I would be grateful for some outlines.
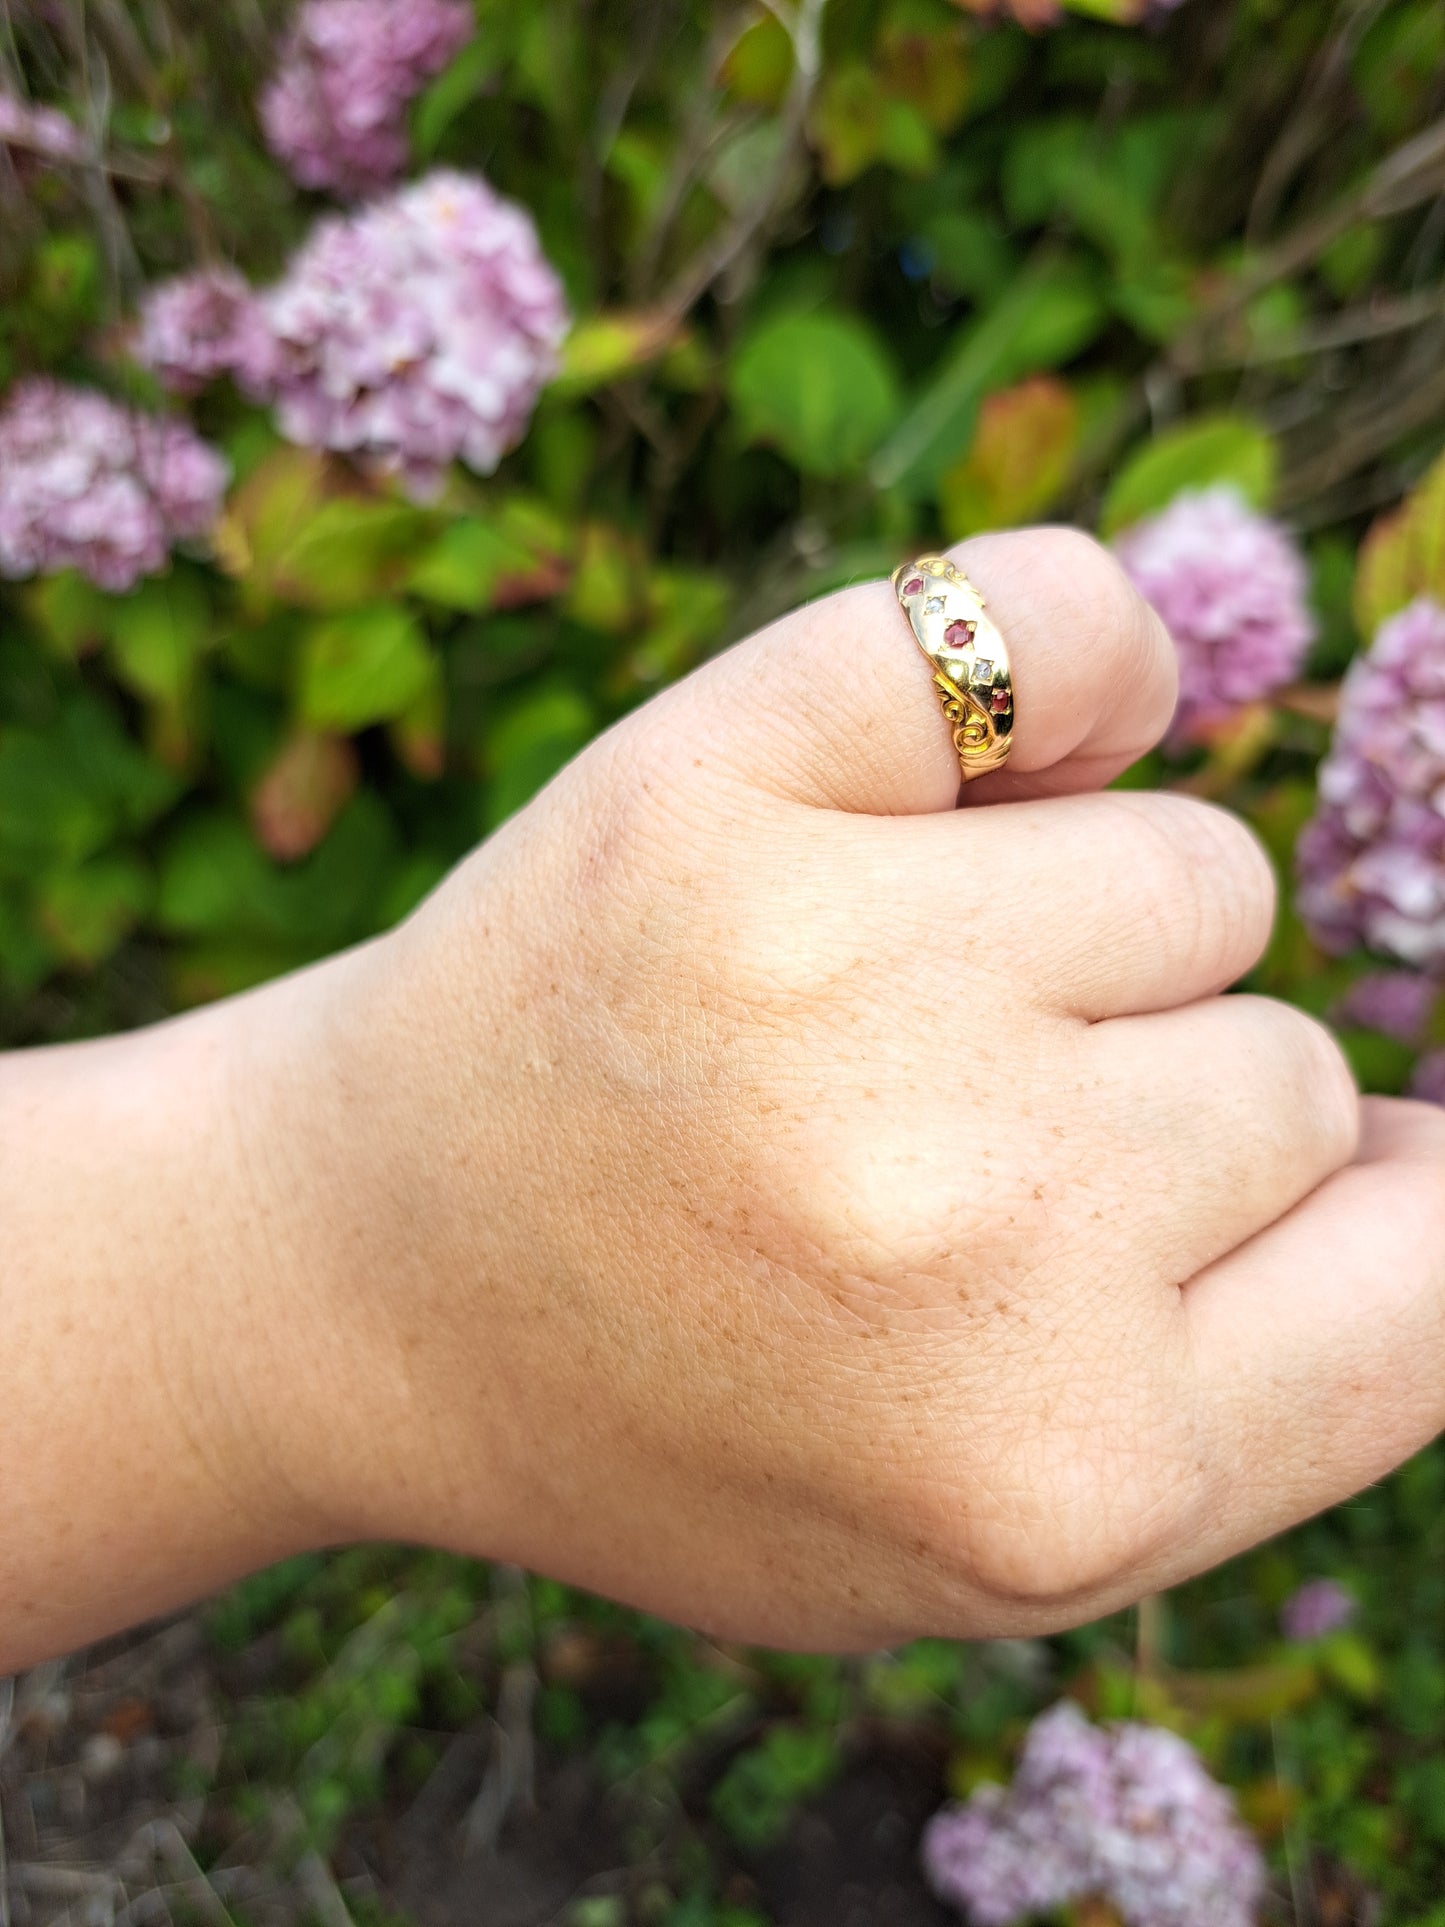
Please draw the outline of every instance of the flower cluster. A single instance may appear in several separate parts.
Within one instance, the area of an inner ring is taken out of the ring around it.
[[[90,151],[83,133],[69,118],[56,109],[23,101],[12,94],[0,90],[0,146],[44,160],[82,163]]]
[[[553,373],[568,319],[563,292],[525,211],[496,195],[480,178],[440,171],[353,216],[322,222],[281,281],[262,301],[262,313],[276,353],[272,386],[280,429],[292,441],[352,455],[400,478],[418,498],[436,493],[447,465],[457,458],[488,474],[522,435],[541,386]]]
[[[1063,0],[955,0],[969,11],[987,18],[1006,13],[1031,32],[1058,25],[1062,21],[1064,10]],[[1157,22],[1176,10],[1183,0],[1134,0],[1134,6],[1127,19]]]
[[[204,268],[157,286],[144,303],[133,352],[137,360],[154,371],[168,388],[179,395],[192,396],[223,375],[232,375],[247,395],[259,401],[270,393],[276,376],[276,348],[258,298],[240,274],[227,267]]]
[[[1291,1595],[1281,1610],[1280,1623],[1286,1638],[1296,1642],[1311,1642],[1348,1627],[1356,1615],[1357,1603],[1352,1593],[1337,1581],[1324,1578],[1305,1582]]]
[[[472,35],[473,15],[465,0],[305,0],[282,46],[278,68],[260,100],[260,115],[268,144],[300,185],[358,198],[393,184],[405,169],[409,154],[404,110],[426,81],[439,72]]]
[[[145,575],[163,571],[173,544],[205,535],[216,519],[228,477],[226,462],[182,421],[139,413],[95,392],[66,386],[48,378],[31,378],[16,385],[0,412],[0,575],[17,578],[74,567],[106,591],[125,592]]]
[[[1445,1107],[1445,1049],[1438,1049],[1424,1054],[1416,1064],[1410,1083],[1410,1096]]]
[[[1182,493],[1163,513],[1128,530],[1116,543],[1116,553],[1136,586],[1162,617],[1177,646],[1180,671],[1180,698],[1170,736],[1176,742],[1199,741],[1241,706],[1260,700],[1298,675],[1315,632],[1307,601],[1307,571],[1294,543],[1277,524],[1252,512],[1231,488]]]
[[[1298,844],[1298,908],[1319,944],[1333,953],[1363,945],[1429,975],[1445,978],[1445,607],[1423,598],[1383,625],[1368,653],[1352,664],[1343,685],[1339,726],[1319,777],[1319,809]]]
[[[939,1896],[960,1908],[975,1927],[1006,1927],[1082,1899],[1110,1903],[1129,1927],[1252,1927],[1265,1884],[1262,1856],[1236,1819],[1230,1795],[1211,1779],[1189,1744],[1166,1730],[1128,1722],[1106,1729],[1092,1726],[1072,1703],[1062,1701],[1031,1728],[1012,1788],[982,1787],[964,1806],[945,1810],[932,1821],[924,1840],[925,1867]]]
[[[1407,1045],[1419,1045],[1427,1035],[1441,992],[1439,984],[1416,972],[1400,970],[1369,971],[1354,983],[1328,1014],[1336,1026],[1371,1029]]]

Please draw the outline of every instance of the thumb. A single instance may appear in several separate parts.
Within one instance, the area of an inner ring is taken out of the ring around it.
[[[952,809],[958,799],[961,772],[928,666],[888,581],[865,583],[806,606],[710,662],[652,706],[660,722],[684,727],[693,755],[706,768],[817,806],[871,814],[914,814]],[[1015,700],[1013,748],[1007,768],[968,786],[969,801],[998,801],[1101,787],[1158,741],[1172,716],[1178,686],[1175,653],[1166,630],[1105,549],[1072,529],[1044,529],[976,538],[950,553],[983,596],[1009,651]]]

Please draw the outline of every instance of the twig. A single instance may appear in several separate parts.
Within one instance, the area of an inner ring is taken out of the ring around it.
[[[719,95],[712,81],[723,59],[724,49],[736,39],[740,25],[739,14],[731,12],[714,24],[703,60],[703,81],[690,98],[669,176],[640,243],[628,278],[631,297],[636,304],[645,305],[657,295],[656,277],[679,212],[687,194],[711,156],[736,128],[738,118],[714,113]]]
[[[806,123],[821,68],[821,21],[827,0],[801,0],[796,18],[791,19],[774,9],[793,40],[795,69],[782,114],[778,155],[755,198],[730,221],[722,234],[679,276],[661,306],[675,325],[737,262],[769,224],[786,185]]]
[[[1246,241],[1252,244],[1271,220],[1287,187],[1316,145],[1330,132],[1330,119],[1325,109],[1329,96],[1348,80],[1350,60],[1361,37],[1389,0],[1341,0],[1340,13],[1348,15],[1320,50],[1299,92],[1296,109],[1289,115],[1262,168],[1246,222]]]
[[[1163,1595],[1153,1594],[1141,1600],[1137,1608],[1136,1643],[1136,1682],[1153,1680],[1159,1676],[1164,1656],[1165,1626],[1165,1607]]]
[[[1437,287],[1416,295],[1345,312],[1281,340],[1259,343],[1240,350],[1200,351],[1197,357],[1175,367],[1179,373],[1197,374],[1310,357],[1377,340],[1445,318],[1445,290]]]
[[[160,168],[139,158],[100,153],[88,154],[83,157],[58,154],[42,140],[30,137],[18,130],[6,133],[4,145],[36,156],[55,166],[89,170],[97,168],[111,178],[153,185],[161,183],[165,176]]]
[[[121,1883],[113,1872],[69,1867],[41,1862],[18,1863],[11,1871],[16,1886],[29,1894],[62,1898],[77,1898],[115,1892]]]
[[[1433,419],[1445,405],[1445,360],[1436,352],[1415,358],[1386,393],[1373,393],[1345,416],[1335,418],[1328,441],[1316,453],[1293,464],[1283,478],[1276,498],[1280,507],[1290,509],[1326,491],[1381,455],[1402,437]]]
[[[334,1875],[318,1851],[309,1849],[297,1864],[297,1878],[306,1897],[324,1927],[356,1927]]]
[[[0,1798],[0,1927],[10,1927],[9,1883],[3,1803]],[[0,1685],[0,1757],[2,1757],[8,1742],[15,1687],[13,1677],[7,1677]]]
[[[1364,183],[1322,213],[1305,221],[1235,278],[1176,341],[1166,358],[1175,369],[1187,372],[1209,330],[1236,315],[1260,293],[1310,264],[1344,233],[1357,224],[1399,213],[1433,198],[1445,185],[1445,119],[1438,120],[1394,151],[1377,166]]]
[[[529,1656],[512,1663],[503,1671],[493,1729],[496,1747],[479,1792],[463,1820],[461,1829],[464,1852],[494,1851],[507,1815],[517,1806],[530,1811],[535,1805],[535,1743],[533,1729],[533,1709],[538,1683],[534,1662]],[[494,1568],[494,1583],[508,1594],[516,1610],[527,1616],[530,1631],[530,1597],[525,1576],[518,1568],[502,1565]]]

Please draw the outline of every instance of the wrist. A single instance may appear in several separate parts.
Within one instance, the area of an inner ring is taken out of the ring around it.
[[[227,1207],[234,1228],[223,1331],[211,1342],[233,1347],[237,1362],[231,1449],[254,1503],[268,1508],[274,1532],[309,1546],[389,1538],[460,1544],[480,1554],[494,1550],[494,1502],[505,1486],[491,1438],[494,1272],[487,1240],[467,1237],[450,1225],[451,1200],[498,1178],[502,1147],[487,1141],[486,1066],[476,1065],[466,1110],[449,1135],[438,1131],[422,1066],[422,1034],[433,1017],[427,976],[404,929],[209,1012],[224,1030]],[[455,1530],[460,1489],[469,1532]]]
[[[277,1198],[253,1157],[260,1121],[271,1106],[264,1079],[252,1075],[260,997],[127,1036],[0,1059],[0,1223],[7,1252],[0,1287],[8,1343],[0,1368],[0,1463],[6,1464],[9,1529],[0,1551],[0,1673],[168,1609],[326,1536],[326,1517],[294,1468],[285,1393],[305,1393],[285,1310],[294,1304],[306,1329],[305,1303]]]

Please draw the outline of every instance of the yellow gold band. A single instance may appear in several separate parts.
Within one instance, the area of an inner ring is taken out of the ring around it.
[[[984,599],[952,561],[930,555],[900,566],[891,577],[895,592],[921,651],[930,663],[945,717],[950,724],[965,783],[1002,767],[1010,753],[1014,718],[1014,701],[1008,653],[1002,635],[985,612]]]

